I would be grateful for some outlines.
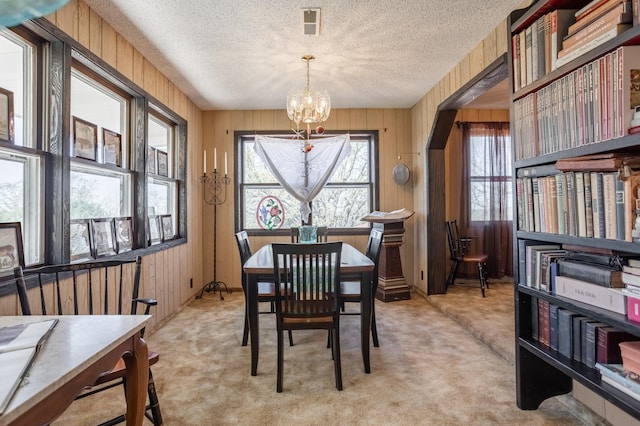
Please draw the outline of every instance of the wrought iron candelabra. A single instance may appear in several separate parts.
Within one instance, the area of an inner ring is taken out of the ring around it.
[[[229,293],[226,283],[217,280],[216,270],[217,268],[216,260],[217,242],[217,206],[224,204],[226,200],[227,188],[230,180],[226,173],[222,175],[215,170],[211,173],[202,175],[200,179],[203,184],[203,198],[206,203],[213,206],[213,280],[205,285],[202,289],[200,295],[196,298],[201,298],[205,290],[208,292],[218,290],[220,295],[220,299],[224,300],[222,293],[222,286]]]

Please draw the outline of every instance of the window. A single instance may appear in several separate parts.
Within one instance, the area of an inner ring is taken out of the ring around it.
[[[486,129],[480,124],[470,124],[469,154],[469,187],[470,221],[491,221],[512,220],[512,213],[511,154],[511,145],[508,124],[505,131],[497,135],[490,129]]]
[[[8,123],[0,119],[1,127],[11,129],[10,134],[3,133],[0,139],[12,141],[0,145],[0,222],[21,222],[25,259],[27,266],[43,262],[44,252],[42,189],[42,166],[41,151],[36,151],[36,114],[38,86],[35,71],[37,67],[37,52],[44,49],[44,44],[39,44],[37,38],[23,31],[16,32],[4,29],[0,31],[0,61],[3,65],[0,70],[0,89],[4,96],[3,101],[8,101],[9,110],[13,112],[13,121]]]
[[[369,224],[359,219],[375,209],[377,191],[376,184],[377,158],[376,153],[377,135],[376,131],[350,135],[351,152],[339,167],[325,186],[311,203],[311,223],[344,230],[359,228],[368,233]],[[258,219],[259,206],[268,204],[272,198],[282,207],[282,226],[273,227],[286,229],[301,225],[300,202],[287,192],[277,181],[254,151],[255,134],[236,133],[239,164],[236,170],[238,183],[237,188],[237,198],[242,206],[238,209],[237,228],[258,232],[262,231],[263,227]],[[298,149],[299,142],[292,140],[292,149]],[[290,135],[272,134],[281,138],[290,138]]]

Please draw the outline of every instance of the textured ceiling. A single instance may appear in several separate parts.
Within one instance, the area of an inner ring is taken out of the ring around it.
[[[141,52],[203,110],[238,109],[283,109],[287,93],[292,88],[304,87],[306,80],[305,64],[300,58],[307,53],[317,58],[311,64],[311,87],[328,89],[334,108],[410,108],[517,7],[522,6],[522,0],[207,0],[84,0]],[[309,7],[321,7],[320,36],[303,36],[302,11]]]

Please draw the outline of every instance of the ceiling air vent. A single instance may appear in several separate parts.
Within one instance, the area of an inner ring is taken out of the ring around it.
[[[320,32],[320,7],[311,7],[302,9],[303,17],[303,35],[319,36]]]

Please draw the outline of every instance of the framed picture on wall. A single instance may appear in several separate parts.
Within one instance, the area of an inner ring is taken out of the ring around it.
[[[73,136],[75,155],[77,157],[96,161],[97,157],[97,125],[73,116]]]
[[[162,242],[162,237],[161,232],[159,216],[152,215],[148,217],[149,225],[149,243],[152,245]]]
[[[83,261],[93,259],[92,242],[90,223],[90,220],[81,219],[83,220],[72,220],[70,223],[70,257],[71,261]]]
[[[124,217],[120,218],[114,218],[114,226],[116,246],[116,252],[121,253],[132,250],[133,244],[132,222],[131,217]]]
[[[94,255],[96,258],[108,256],[116,254],[114,239],[113,220],[109,218],[93,219],[91,221],[93,245],[94,245]]]
[[[157,174],[161,176],[168,176],[168,155],[165,151],[157,150]]]
[[[14,131],[13,124],[14,126],[13,96],[13,92],[0,87],[0,141],[10,143],[14,143]]]
[[[147,151],[147,173],[150,174],[155,174],[157,173],[156,162],[156,149],[150,146],[148,146]]]
[[[12,278],[14,268],[20,266],[25,267],[24,253],[21,230],[21,222],[9,222],[7,223],[0,223],[0,278],[11,276]]]
[[[173,227],[172,215],[169,214],[165,215],[161,215],[160,218],[162,234],[163,241],[167,241],[173,239],[175,235]]]
[[[102,130],[104,151],[104,163],[113,164],[117,166],[121,166],[121,156],[122,148],[121,135],[115,132],[103,128]]]

